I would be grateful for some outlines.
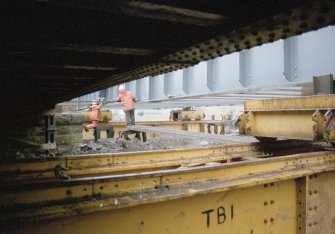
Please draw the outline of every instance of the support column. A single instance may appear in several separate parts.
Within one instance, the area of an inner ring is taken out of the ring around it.
[[[239,81],[243,87],[247,87],[249,84],[247,72],[246,62],[247,60],[247,56],[246,51],[241,51],[239,54]]]
[[[296,38],[292,37],[285,40],[284,39],[284,44],[283,48],[284,52],[284,70],[283,74],[285,78],[286,79],[290,82],[293,82],[298,76],[297,71],[297,67],[294,63],[294,48],[295,46]]]
[[[217,87],[218,83],[217,81],[218,77],[218,60],[219,58],[215,59],[214,59],[207,61],[207,86],[211,92],[216,91],[217,91]]]
[[[164,94],[167,96],[171,95],[170,85],[172,77],[172,72],[168,73],[165,73],[164,76]]]

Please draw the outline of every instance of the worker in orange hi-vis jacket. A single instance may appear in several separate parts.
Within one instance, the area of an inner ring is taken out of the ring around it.
[[[135,97],[131,92],[126,90],[126,88],[122,85],[120,85],[119,88],[119,94],[117,100],[119,102],[121,102],[122,108],[126,115],[126,118],[127,126],[130,125],[135,125],[135,118],[134,114],[135,106]]]
[[[101,108],[103,104],[102,102],[100,103],[96,102],[98,101],[93,100],[92,102],[91,111],[92,109],[91,118],[91,124],[85,125],[85,128],[84,126],[86,133],[89,129],[97,127],[97,125],[102,118],[101,109]]]

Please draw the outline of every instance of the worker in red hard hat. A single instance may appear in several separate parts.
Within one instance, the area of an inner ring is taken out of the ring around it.
[[[93,100],[92,102],[91,111],[92,109],[91,118],[91,124],[86,125],[84,126],[86,133],[89,129],[97,127],[97,125],[102,118],[101,109],[101,108],[103,104],[102,102],[98,103],[97,101]]]
[[[126,88],[122,85],[120,85],[119,88],[119,94],[117,100],[119,102],[121,102],[122,108],[124,112],[125,112],[127,125],[135,125],[135,118],[134,114],[135,106],[135,97],[131,92],[126,90]]]

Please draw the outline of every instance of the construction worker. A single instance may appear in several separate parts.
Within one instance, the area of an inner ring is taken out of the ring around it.
[[[134,114],[135,106],[135,97],[131,92],[126,90],[126,88],[122,85],[120,85],[119,88],[119,94],[117,100],[119,102],[121,102],[122,108],[125,113],[127,126],[130,125],[135,125],[135,118]]]
[[[97,101],[93,100],[92,102],[91,111],[92,109],[91,118],[91,124],[85,125],[84,127],[86,132],[90,131],[89,130],[89,129],[97,127],[97,125],[102,118],[101,109],[101,108],[103,104],[102,102],[98,103]]]

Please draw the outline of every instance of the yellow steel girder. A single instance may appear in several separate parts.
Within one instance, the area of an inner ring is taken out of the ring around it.
[[[316,173],[335,170],[335,153],[331,151],[317,152],[270,158],[253,161],[245,161],[221,165],[211,165],[161,171],[97,177],[79,178],[60,182],[32,184],[3,188],[0,197],[1,215],[7,222],[22,220],[29,221],[46,219],[90,213],[101,211],[154,203],[198,195],[216,193],[254,186],[261,184],[288,180]]]
[[[151,234],[156,233],[166,233],[181,234],[190,233],[195,234],[244,233],[289,233],[310,234],[314,233],[327,234],[333,232],[335,213],[332,209],[335,200],[332,189],[335,184],[335,171],[319,173],[311,172],[306,176],[261,184],[243,188],[235,188],[225,191],[205,194],[173,200],[167,200],[157,203],[103,211],[90,214],[79,215],[36,223],[18,223],[14,226],[2,226],[2,231],[20,233],[59,233],[70,234],[75,232],[86,233],[116,233],[120,234],[137,233]],[[99,203],[99,207],[102,211],[105,204]]]
[[[240,133],[243,135],[250,135],[260,137],[285,138],[292,139],[315,140],[322,140],[333,144],[335,140],[335,95],[328,95],[324,96],[317,96],[296,98],[278,99],[255,101],[245,101],[245,111],[240,117]]]

